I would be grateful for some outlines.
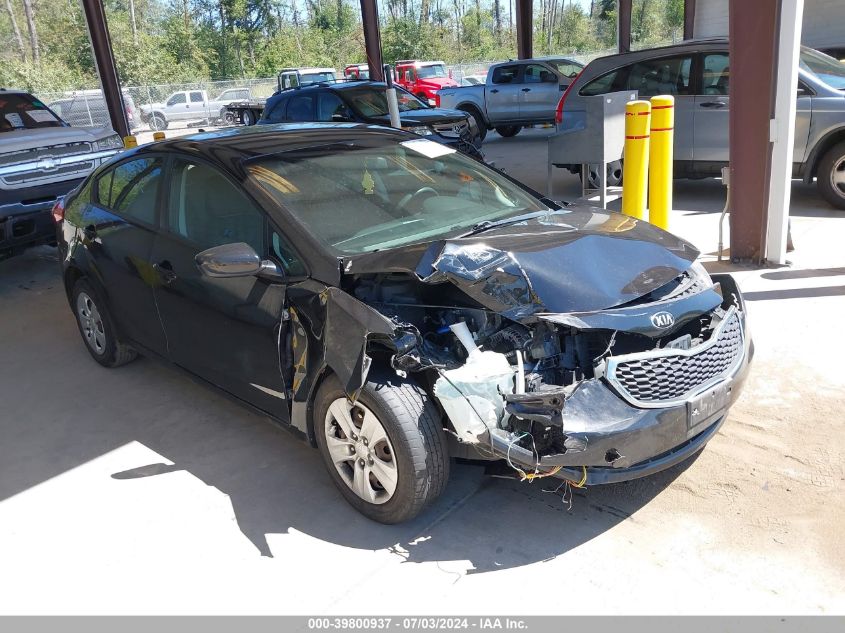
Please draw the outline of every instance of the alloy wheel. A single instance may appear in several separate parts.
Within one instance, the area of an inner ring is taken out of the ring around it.
[[[325,417],[324,430],[328,452],[337,471],[348,487],[363,500],[377,505],[385,503],[393,497],[398,481],[398,472],[393,447],[382,424],[374,412],[359,402],[353,403],[345,398],[338,398],[331,403]]]
[[[830,178],[832,187],[840,196],[845,197],[845,156],[842,156],[834,165],[834,166],[830,173]]]
[[[77,298],[77,313],[84,338],[89,347],[99,355],[103,354],[106,347],[107,341],[102,317],[96,305],[90,296],[84,292],[80,292]]]

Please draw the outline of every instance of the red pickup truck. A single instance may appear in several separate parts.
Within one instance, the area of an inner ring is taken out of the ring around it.
[[[431,105],[435,106],[435,95],[438,90],[450,87],[456,87],[460,85],[450,77],[444,62],[438,61],[401,60],[396,62],[394,69],[394,83],[407,90]]]

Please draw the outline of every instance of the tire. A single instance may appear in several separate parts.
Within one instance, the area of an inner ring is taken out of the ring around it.
[[[825,153],[819,163],[816,175],[818,188],[823,198],[835,208],[845,210],[845,142],[840,142]]]
[[[523,126],[513,125],[508,126],[500,126],[495,128],[496,132],[502,137],[509,138],[517,135],[521,130]]]
[[[606,184],[608,187],[617,186],[621,186],[622,182],[622,161],[614,161],[607,164]],[[589,165],[588,185],[592,188],[597,189],[599,185],[598,176],[598,165]]]
[[[168,123],[165,117],[157,113],[150,116],[150,128],[155,131],[162,131],[167,129]]]
[[[114,368],[128,363],[137,357],[137,352],[132,348],[118,339],[113,320],[108,310],[105,302],[89,283],[84,279],[80,279],[74,284],[71,296],[71,303],[85,347],[96,361],[105,367]]]
[[[327,377],[318,390],[314,408],[314,427],[318,448],[333,481],[345,499],[357,510],[372,520],[386,524],[396,524],[412,519],[442,493],[448,481],[449,461],[446,441],[438,413],[423,390],[413,382],[401,379],[391,372],[380,372],[373,369],[354,406],[349,402],[339,380],[333,375]],[[343,428],[352,429],[348,434]]]
[[[249,109],[245,109],[243,112],[242,117],[244,125],[249,126],[253,126],[256,122],[256,118],[253,112]]]
[[[479,142],[483,142],[487,135],[488,129],[477,109],[470,106],[466,106],[457,109],[464,112],[475,121],[476,126],[479,132]]]

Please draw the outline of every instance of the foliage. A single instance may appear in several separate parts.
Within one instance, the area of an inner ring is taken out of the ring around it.
[[[272,76],[282,67],[312,65],[338,67],[366,60],[358,0],[104,0],[119,74],[123,85],[133,85]],[[496,0],[380,0],[382,50],[386,63],[401,59],[441,59],[449,63],[505,59],[516,55],[513,3]],[[0,85],[43,91],[94,87],[98,84],[80,0],[38,0],[32,3],[41,62],[36,64],[23,7],[24,0],[10,0],[12,15],[0,5]],[[535,55],[585,53],[607,50],[616,45],[616,0],[537,0],[534,4]],[[632,35],[637,47],[665,41],[680,29],[683,21],[683,0],[633,0]],[[13,18],[22,36],[20,49],[14,34]]]

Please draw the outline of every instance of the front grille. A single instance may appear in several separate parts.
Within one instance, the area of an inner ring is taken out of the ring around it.
[[[52,158],[60,158],[80,154],[86,154],[93,151],[93,145],[89,142],[78,142],[74,143],[35,148],[0,154],[0,166],[12,165],[36,160],[47,157]]]
[[[667,406],[684,401],[719,379],[739,361],[743,351],[743,333],[739,314],[732,308],[709,341],[691,350],[657,350],[653,352],[632,354],[608,359],[607,378],[620,394],[633,404],[640,406]]]
[[[20,173],[6,176],[1,179],[3,183],[10,185],[15,185],[28,182],[47,179],[48,180],[64,179],[70,175],[76,175],[83,176],[92,171],[95,166],[94,161],[83,161],[85,162],[75,163],[58,167],[51,170],[36,171]]]

